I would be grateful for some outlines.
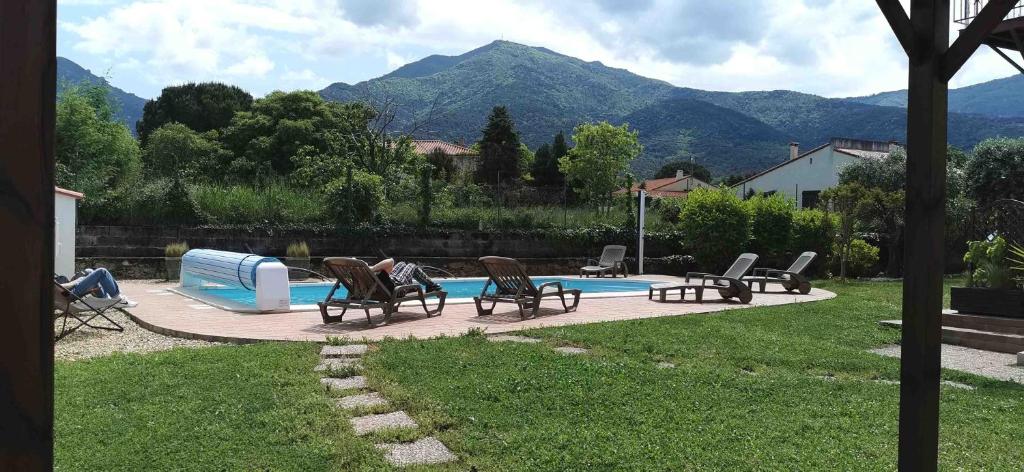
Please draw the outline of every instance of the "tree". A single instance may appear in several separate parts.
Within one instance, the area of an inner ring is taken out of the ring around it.
[[[378,114],[366,105],[359,103],[344,104],[328,102],[312,91],[273,92],[265,97],[254,101],[250,110],[236,113],[229,126],[224,129],[220,139],[235,157],[228,171],[229,176],[252,179],[250,173],[289,176],[296,168],[296,161],[303,161],[305,157],[334,161],[355,162],[365,170],[379,175],[388,166],[379,166],[380,155],[400,151],[388,148],[390,138],[383,136],[386,132],[368,125]],[[399,149],[408,152],[408,145]]]
[[[428,162],[432,168],[432,178],[437,179],[441,179],[449,181],[453,178],[456,171],[455,163],[453,157],[439,147],[428,153],[426,157]]]
[[[531,170],[535,186],[563,186],[565,182],[565,177],[559,169],[558,164],[558,160],[568,153],[568,148],[565,142],[564,134],[560,132],[555,137],[552,144],[543,143],[536,151],[534,163]]]
[[[979,206],[984,206],[1000,199],[1011,199],[1024,200],[1024,138],[990,138],[981,142],[974,148],[973,155],[966,167],[966,180],[967,194],[975,199]]]
[[[609,200],[612,192],[618,188],[619,177],[628,170],[630,162],[642,152],[642,145],[639,144],[637,131],[630,131],[627,123],[617,127],[605,122],[598,123],[585,123],[577,126],[574,130],[573,139],[577,145],[559,160],[559,167],[574,190],[588,201],[598,203]]]
[[[231,154],[223,149],[219,143],[179,123],[171,122],[153,131],[142,154],[143,164],[148,175],[155,177],[172,177],[180,175],[188,177],[215,177],[221,174],[221,166],[230,161]]]
[[[862,221],[875,228],[888,252],[888,259],[885,271],[888,277],[897,277],[901,274],[900,254],[899,250],[904,227],[904,217],[905,195],[904,190],[894,191],[887,191],[877,187],[865,190],[858,212]]]
[[[710,171],[702,165],[690,162],[689,160],[673,160],[663,165],[657,172],[654,177],[656,179],[674,177],[677,175],[677,171],[682,170],[688,175],[692,175],[702,181],[710,183],[712,177]]]
[[[499,178],[503,181],[517,179],[520,175],[519,161],[521,156],[519,135],[515,130],[514,123],[505,106],[495,106],[490,114],[480,142],[480,162],[477,168],[477,177],[479,181],[490,183],[497,183]]]
[[[127,127],[116,118],[106,89],[102,86],[85,84],[64,89],[58,98],[56,107],[55,148],[57,185],[85,193],[87,197],[83,202],[83,209],[87,214],[95,204],[101,203],[105,196],[120,186],[129,185],[137,179],[141,167],[139,146]]]
[[[559,131],[559,133],[554,137],[552,146],[551,150],[553,159],[558,160],[567,155],[570,149],[566,142],[565,136],[563,131]]]
[[[837,229],[836,242],[839,247],[840,259],[840,278],[846,280],[846,270],[852,245],[855,238],[855,232],[859,214],[866,191],[864,187],[857,183],[848,183],[824,190],[821,194],[821,201],[832,211],[838,215],[839,224]]]
[[[236,86],[211,82],[209,83],[192,83],[164,88],[157,99],[148,101],[144,106],[142,119],[135,126],[141,142],[145,145],[151,133],[168,123],[175,122],[180,123],[195,131],[202,132],[224,128],[229,125],[236,112],[249,110],[253,102],[253,96]]]

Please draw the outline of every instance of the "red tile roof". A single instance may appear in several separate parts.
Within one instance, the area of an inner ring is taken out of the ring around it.
[[[457,155],[474,156],[478,154],[470,148],[460,145],[439,140],[413,140],[414,149],[416,153],[426,155],[439,149],[449,155]]]
[[[658,190],[664,187],[667,187],[686,178],[674,177],[667,177],[669,178],[652,179],[644,181],[647,194],[652,197],[668,197],[683,196],[687,195],[688,191]],[[640,183],[635,183],[632,187],[631,192],[637,192],[640,188]],[[613,193],[619,194],[624,193],[625,189],[620,189]]]

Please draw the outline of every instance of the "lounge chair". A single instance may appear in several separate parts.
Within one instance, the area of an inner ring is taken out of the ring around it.
[[[741,280],[755,264],[759,256],[752,253],[742,253],[722,276],[697,272],[690,272],[686,274],[686,281],[689,282],[691,278],[699,278],[705,288],[716,288],[722,298],[728,300],[736,297],[741,303],[749,303],[752,299],[752,290]]]
[[[118,305],[123,302],[121,298],[100,298],[89,295],[81,297],[76,295],[55,281],[54,294],[54,306],[55,320],[63,318],[60,332],[55,334],[55,342],[60,340],[82,327],[86,326],[95,329],[123,332],[124,328],[106,315],[109,310],[118,310],[123,311]],[[94,324],[95,318],[101,318],[114,326],[107,326]]]
[[[810,281],[802,275],[808,266],[813,262],[817,255],[815,252],[808,251],[801,254],[788,269],[784,270],[765,268],[754,268],[751,276],[742,277],[742,280],[748,283],[752,290],[756,282],[759,286],[760,292],[765,292],[766,283],[776,283],[781,284],[784,289],[789,292],[797,290],[802,294],[810,293],[811,287]]]
[[[520,318],[525,321],[526,317],[524,309],[528,308],[532,309],[531,318],[536,318],[542,299],[552,297],[559,298],[566,313],[575,311],[578,306],[581,293],[580,289],[564,289],[561,282],[557,281],[545,282],[536,287],[527,273],[524,266],[518,261],[514,259],[494,256],[479,257],[479,261],[488,275],[488,279],[479,296],[474,298],[479,316],[490,315],[498,302],[518,304]],[[574,296],[572,306],[567,305],[565,298],[566,294]],[[491,308],[483,309],[482,302],[491,302]],[[495,287],[493,293],[487,293],[492,283]]]
[[[392,314],[397,312],[403,302],[419,302],[428,317],[441,314],[444,308],[447,292],[441,290],[425,292],[419,284],[400,285],[391,289],[383,283],[364,261],[345,257],[330,257],[324,259],[323,264],[337,280],[323,302],[318,303],[324,324],[341,321],[346,311],[351,308],[364,310],[369,324],[375,326],[370,317],[370,309],[380,308],[385,316],[381,325],[388,323]],[[433,309],[427,308],[426,299],[429,295],[439,299],[437,307]],[[342,285],[348,290],[344,298],[335,298],[334,294]],[[339,315],[329,315],[328,308],[343,308]]]
[[[609,245],[604,247],[601,255],[600,260],[588,259],[587,266],[581,267],[579,275],[581,278],[585,276],[595,275],[599,277],[603,277],[605,273],[610,271],[613,278],[621,271],[624,277],[628,277],[628,268],[624,262],[624,258],[626,251],[626,247],[619,245]]]

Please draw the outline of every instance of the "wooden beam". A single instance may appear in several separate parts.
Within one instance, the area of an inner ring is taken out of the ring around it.
[[[915,47],[913,46],[915,37],[913,28],[911,22],[899,0],[875,0],[891,28],[908,57],[913,57]]]
[[[949,48],[943,59],[943,74],[946,81],[950,80],[978,48],[983,44],[990,34],[1003,20],[1016,4],[1018,0],[989,0],[975,18],[961,31],[959,36]]]
[[[989,47],[1014,67],[1022,74],[1024,74],[1024,68],[1018,64],[1011,58],[997,47],[989,45]]]
[[[5,0],[0,3],[0,109],[4,111],[0,126],[0,224],[5,249],[0,260],[0,293],[4,294],[3,316],[0,331],[0,470],[53,470],[53,292],[52,285],[54,254],[54,143],[56,64],[56,0]]]
[[[899,469],[905,471],[936,471],[938,462],[941,319],[943,292],[947,132],[948,82],[943,72],[943,58],[948,48],[950,0],[912,0],[910,6],[912,28],[919,34],[915,59],[909,60],[907,139],[907,167],[905,225],[905,271],[903,285],[902,312],[903,317],[899,425]]]

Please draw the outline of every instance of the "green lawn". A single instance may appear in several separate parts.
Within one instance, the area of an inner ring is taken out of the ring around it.
[[[544,344],[490,343],[478,335],[427,341],[387,340],[366,358],[370,383],[421,423],[420,435],[433,433],[465,461],[451,468],[489,470],[663,470],[894,469],[896,452],[898,386],[877,383],[873,379],[898,379],[898,361],[867,353],[863,350],[898,340],[898,331],[877,327],[878,320],[898,317],[899,285],[891,283],[821,284],[839,293],[838,299],[809,304],[739,310],[725,313],[553,328],[528,332],[545,339]],[[60,469],[209,469],[348,470],[385,468],[371,440],[352,438],[343,414],[331,410],[310,369],[316,362],[316,346],[301,344],[268,344],[113,357],[57,365],[57,462]],[[1024,454],[1017,437],[1024,420],[1024,386],[946,371],[944,377],[978,387],[974,392],[943,387],[942,457],[944,469],[1019,470]],[[558,344],[591,348],[588,355],[568,357],[550,350]],[[674,362],[676,368],[656,368],[660,361]]]

